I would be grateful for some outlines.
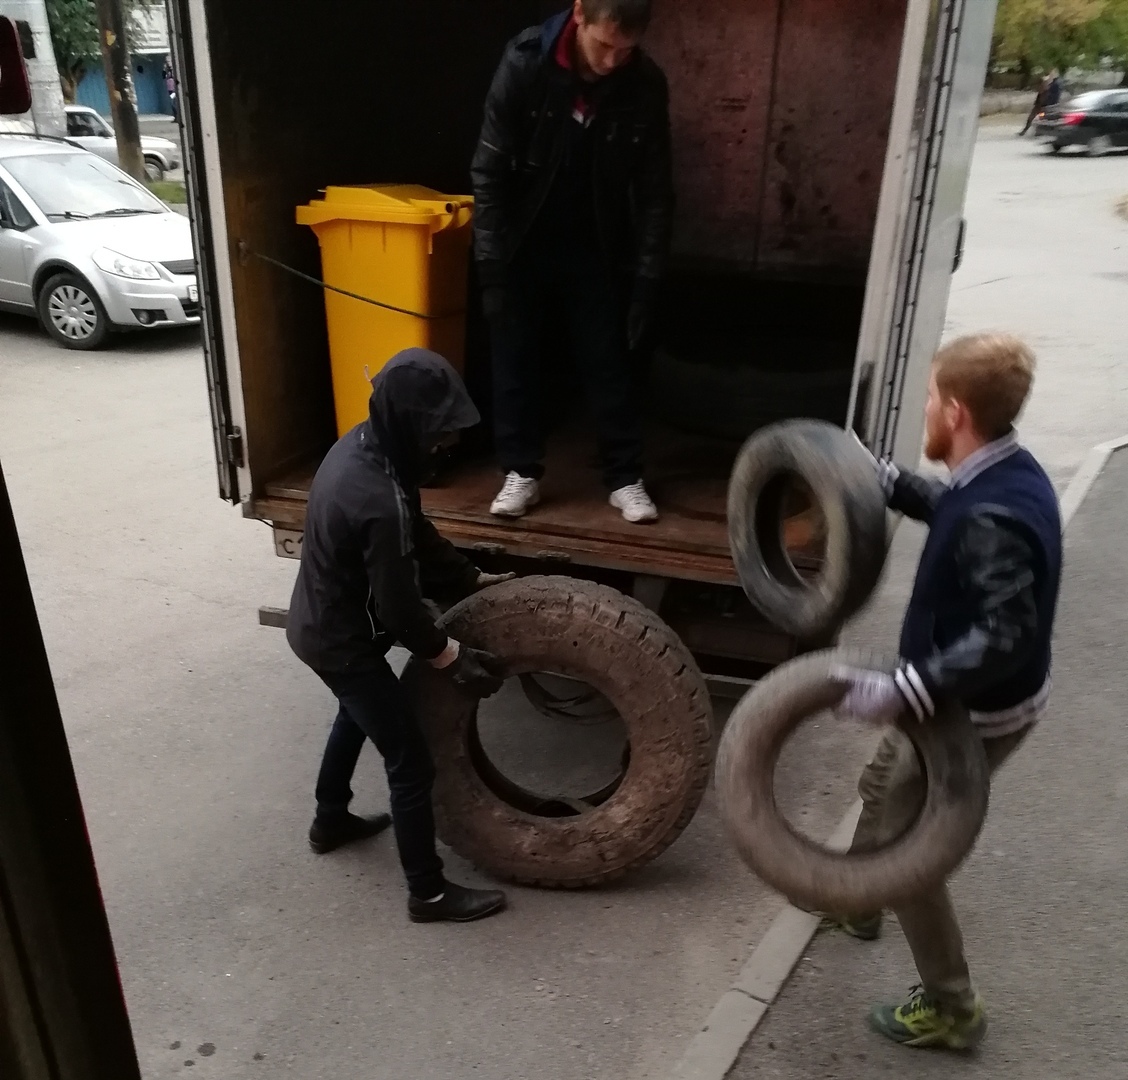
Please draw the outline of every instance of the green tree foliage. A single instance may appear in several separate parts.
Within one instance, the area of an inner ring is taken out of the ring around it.
[[[100,63],[99,37],[94,3],[90,0],[47,0],[46,5],[54,50],[64,97],[68,103],[73,102],[77,86],[88,66]]]
[[[87,70],[101,66],[101,58],[95,0],[45,0],[55,54],[65,102],[72,103],[78,84]],[[127,21],[135,8],[149,6],[156,0],[123,0],[123,8]]]
[[[1078,66],[1096,68],[1104,61],[1119,65],[1128,60],[1128,0],[999,0],[993,52],[993,66],[1020,71],[1027,80],[1032,74]]]

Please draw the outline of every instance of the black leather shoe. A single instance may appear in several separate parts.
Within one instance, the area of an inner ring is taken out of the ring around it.
[[[331,819],[327,821],[315,819],[309,831],[309,843],[312,850],[319,854],[326,854],[348,844],[373,837],[385,830],[391,823],[391,816],[385,813],[369,818],[363,818],[349,813],[339,819]]]
[[[470,922],[485,918],[500,912],[506,908],[506,897],[503,892],[471,889],[447,882],[441,899],[430,902],[409,896],[408,906],[409,918],[415,923],[426,923],[443,921]]]

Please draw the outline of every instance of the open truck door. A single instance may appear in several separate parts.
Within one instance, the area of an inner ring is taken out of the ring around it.
[[[251,488],[246,466],[242,389],[239,374],[229,240],[223,198],[223,177],[220,168],[210,55],[203,3],[168,4],[172,60],[180,93],[177,115],[184,149],[186,181],[199,287],[205,363],[220,495],[236,505]]]
[[[961,259],[966,227],[963,211],[996,10],[995,0],[912,0],[909,5],[860,333],[850,414],[853,426],[875,453],[911,464],[919,459],[929,367],[942,335],[952,276]]]

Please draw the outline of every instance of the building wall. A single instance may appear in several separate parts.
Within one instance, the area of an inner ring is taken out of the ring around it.
[[[63,101],[44,0],[0,0],[0,15],[28,23],[32,31],[36,56],[27,61],[33,101],[32,111],[22,117],[8,119],[20,120],[31,129],[52,135],[65,135],[66,129]]]
[[[155,54],[145,54],[133,55],[132,62],[133,79],[139,115],[152,115],[156,114],[173,115],[173,106],[164,84],[163,66],[167,53]],[[108,93],[102,68],[98,66],[87,71],[76,89],[76,103],[93,108],[108,118],[111,112]]]

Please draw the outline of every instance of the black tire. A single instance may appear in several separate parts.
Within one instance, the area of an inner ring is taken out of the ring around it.
[[[160,160],[154,157],[144,157],[144,168],[146,180],[150,182],[161,182],[164,178],[165,172],[164,167]]]
[[[545,816],[531,800],[536,798],[497,772],[481,749],[476,722],[478,703],[461,692],[443,674],[412,660],[403,677],[431,746],[437,770],[434,799],[439,836],[457,852],[497,877],[540,887],[569,888],[603,885],[654,859],[672,843],[690,821],[707,787],[712,758],[712,707],[702,675],[689,652],[672,631],[646,607],[610,588],[560,577],[533,577],[495,586],[448,610],[442,622],[455,639],[501,657],[507,677],[545,669],[586,681],[617,708],[629,735],[629,759],[621,779],[586,807],[564,808],[563,816]]]
[[[100,348],[105,342],[110,330],[109,319],[96,292],[85,279],[75,273],[65,272],[52,277],[42,286],[37,299],[37,309],[41,323],[49,336],[64,347],[77,350],[94,350]]]
[[[727,509],[730,544],[738,576],[751,603],[779,628],[807,641],[828,640],[869,599],[881,576],[886,556],[886,501],[868,455],[849,433],[822,421],[798,420],[772,425],[748,439],[738,456],[730,478]],[[800,576],[783,545],[784,507],[796,476],[808,487],[826,523],[825,552],[819,572],[812,576]]]
[[[887,846],[871,852],[852,854],[833,852],[798,833],[777,811],[773,787],[774,770],[787,737],[803,719],[840,701],[844,687],[829,675],[834,664],[890,671],[894,666],[857,650],[830,650],[805,656],[775,669],[741,700],[725,727],[718,754],[716,784],[724,823],[743,860],[760,877],[802,909],[866,915],[917,896],[947,878],[970,852],[986,816],[989,793],[989,771],[982,743],[962,708],[941,706],[934,720],[923,724],[908,715],[901,727],[918,751],[928,786],[924,806],[911,828]]]
[[[811,370],[766,370],[741,363],[717,364],[688,361],[658,350],[649,375],[651,396],[657,416],[669,425],[685,431],[738,442],[768,424],[796,417],[804,417],[842,424],[845,420],[852,383],[852,368],[848,365]]]

